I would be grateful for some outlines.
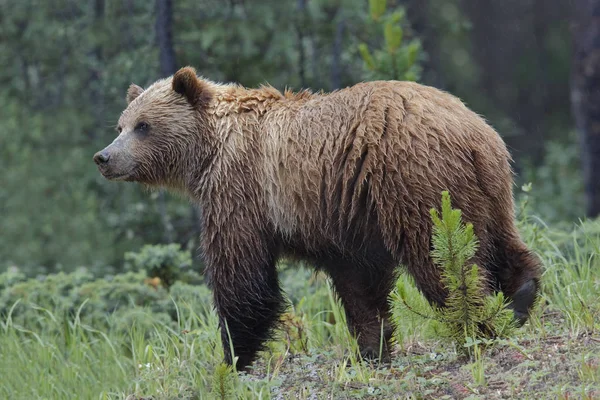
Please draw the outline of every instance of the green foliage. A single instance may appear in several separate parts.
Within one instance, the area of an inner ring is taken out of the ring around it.
[[[112,245],[116,238],[110,229],[104,227],[104,232],[99,231],[96,211],[100,202],[93,192],[85,189],[93,180],[93,170],[81,167],[90,161],[86,153],[84,141],[76,136],[69,142],[53,137],[52,132],[84,131],[88,119],[72,113],[55,112],[52,119],[41,113],[31,113],[15,100],[9,100],[0,95],[0,158],[2,162],[0,193],[0,207],[3,216],[0,220],[0,229],[3,233],[3,239],[0,243],[1,265],[29,265],[42,266],[49,269],[62,269],[63,262],[69,264],[71,270],[80,265],[96,266],[105,262],[114,256]],[[95,259],[93,250],[98,247],[106,248],[107,259]]]
[[[600,286],[600,220],[590,220],[582,222],[570,230],[551,228],[547,226],[538,226],[535,236],[537,247],[544,250],[538,252],[542,258],[545,268],[543,284],[542,303],[546,303],[553,312],[560,312],[569,328],[575,334],[591,332],[597,332],[600,328],[600,304],[597,300]]]
[[[118,271],[125,251],[138,248],[144,243],[171,241],[187,244],[193,227],[189,205],[179,200],[170,200],[164,208],[169,224],[162,224],[160,200],[150,197],[134,185],[121,185],[105,181],[98,173],[92,161],[93,154],[115,138],[114,125],[125,104],[125,91],[131,80],[145,86],[157,78],[158,53],[150,38],[154,29],[154,7],[152,2],[96,2],[105,6],[101,13],[88,2],[66,0],[50,4],[29,1],[1,3],[0,47],[3,61],[0,74],[3,90],[0,96],[0,182],[0,231],[4,233],[0,246],[0,271],[17,264],[27,276],[56,271],[71,272],[83,265],[101,275]],[[167,238],[167,225],[177,228],[178,238]]]
[[[382,17],[386,10],[387,6],[387,1],[385,0],[370,0],[369,3],[370,16],[374,21],[378,21],[380,17]]]
[[[210,292],[204,285],[192,286],[177,281],[168,292],[144,284],[145,274],[141,272],[97,279],[85,270],[30,280],[13,267],[0,276],[0,358],[5,366],[0,383],[0,398],[22,398],[189,399],[218,397],[223,392],[242,399],[289,397],[305,398],[331,396],[335,398],[410,397],[420,393],[433,398],[462,397],[472,392],[490,398],[534,395],[551,398],[567,392],[590,396],[598,378],[598,354],[595,339],[600,329],[600,303],[597,295],[600,282],[600,229],[595,220],[583,223],[571,230],[559,230],[538,224],[531,230],[528,218],[521,225],[524,239],[539,254],[547,268],[542,279],[542,300],[527,324],[506,339],[494,341],[495,351],[482,351],[489,341],[483,338],[466,338],[463,348],[472,350],[473,359],[466,364],[453,346],[439,339],[444,323],[435,319],[423,319],[405,306],[399,298],[393,305],[393,318],[398,324],[398,347],[390,368],[374,368],[354,355],[357,342],[348,334],[343,311],[322,274],[312,274],[309,269],[284,268],[279,276],[294,305],[282,320],[283,331],[260,356],[253,372],[236,375],[215,373],[222,365],[222,352],[217,318],[210,308]],[[415,310],[427,309],[427,303],[405,274],[398,281]],[[216,382],[223,382],[224,392],[217,389]],[[443,207],[438,218],[444,222]]]
[[[379,44],[371,50],[369,45],[361,42],[358,46],[358,51],[363,60],[369,79],[419,80],[420,68],[417,62],[421,50],[420,43],[416,38],[412,40],[407,44],[403,44],[404,30],[401,24],[406,23],[404,10],[399,8],[386,14],[386,0],[369,0],[371,24],[376,30],[380,30],[379,35],[383,34],[383,45]],[[372,35],[369,41],[373,42],[376,35]]]
[[[170,244],[166,245],[145,245],[139,253],[131,252],[125,253],[125,261],[128,263],[126,269],[134,271],[145,271],[148,277],[160,279],[158,283],[169,289],[175,282],[191,275],[194,278],[192,271],[188,271],[192,265],[192,259],[189,251],[182,251],[180,244]]]
[[[0,355],[3,365],[0,387],[0,397],[7,399],[41,398],[52,399],[77,399],[106,398],[120,388],[127,387],[128,382],[134,371],[132,360],[121,351],[121,346],[126,343],[121,337],[110,331],[98,331],[89,326],[82,325],[75,317],[64,320],[50,312],[40,315],[38,319],[43,320],[44,329],[29,331],[11,322],[0,321]]]
[[[436,209],[431,209],[431,217],[433,222],[432,245],[431,255],[433,260],[442,270],[442,282],[448,293],[445,308],[432,307],[432,312],[416,310],[418,313],[441,322],[446,334],[452,339],[461,344],[469,340],[477,340],[491,336],[506,336],[514,329],[512,312],[507,309],[502,293],[487,295],[485,278],[480,274],[478,265],[468,263],[475,255],[478,244],[471,223],[463,224],[460,210],[452,209],[449,192],[442,192],[441,216]],[[403,286],[397,286],[396,297],[409,307],[407,294]],[[469,351],[469,345],[464,347]]]
[[[233,374],[234,372],[232,367],[226,364],[219,364],[215,369],[213,376],[213,383],[212,388],[213,395],[217,398],[222,400],[226,400],[232,398],[234,389],[233,384]]]
[[[583,179],[581,171],[580,148],[574,134],[571,134],[568,141],[549,141],[545,146],[544,162],[536,167],[530,162],[525,163],[519,182],[530,183],[533,190],[521,194],[521,201],[526,201],[529,208],[535,215],[550,224],[566,223],[570,224],[580,218],[584,213]]]
[[[125,273],[100,279],[96,278],[86,270],[82,269],[68,274],[60,273],[35,279],[28,279],[13,269],[0,275],[0,319],[9,318],[15,324],[29,330],[42,329],[40,316],[51,310],[60,318],[69,318],[75,315],[84,323],[105,330],[108,326],[107,314],[116,320],[111,327],[124,334],[134,324],[148,326],[137,308],[146,309],[154,313],[157,319],[167,324],[175,324],[179,316],[173,300],[185,301],[196,306],[198,312],[205,312],[211,298],[210,292],[206,286],[191,286],[181,282],[177,282],[171,286],[169,292],[162,287],[153,285],[146,277],[145,271]]]

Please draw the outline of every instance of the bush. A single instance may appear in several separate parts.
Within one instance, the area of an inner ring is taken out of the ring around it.
[[[36,279],[24,279],[22,274],[14,270],[0,274],[0,320],[7,321],[33,331],[43,327],[39,325],[47,322],[39,315],[51,312],[56,316],[70,318],[77,315],[81,322],[99,329],[116,329],[124,333],[128,332],[134,322],[144,324],[143,311],[150,312],[159,320],[176,327],[180,317],[176,304],[188,304],[199,314],[208,313],[211,302],[210,290],[204,285],[193,286],[180,282],[172,284],[169,291],[161,286],[153,286],[147,278],[145,271],[127,273],[98,279],[84,269],[69,274],[59,273]]]
[[[199,275],[190,270],[192,263],[192,258],[189,251],[182,251],[179,244],[170,244],[166,245],[145,245],[139,253],[129,252],[125,254],[126,266],[126,270],[135,272],[144,271],[148,277],[159,279],[149,281],[156,286],[160,284],[168,289],[178,280],[182,280],[187,282],[200,280]]]

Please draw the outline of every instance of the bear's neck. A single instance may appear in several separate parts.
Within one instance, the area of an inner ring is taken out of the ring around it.
[[[261,153],[263,136],[263,122],[269,111],[279,108],[279,105],[297,105],[310,99],[314,95],[307,91],[297,93],[287,92],[283,94],[273,87],[265,86],[255,89],[249,89],[239,86],[221,86],[214,89],[215,93],[208,108],[202,118],[208,118],[202,122],[208,126],[210,131],[200,136],[213,138],[215,141],[206,147],[212,150],[200,149],[193,149],[195,162],[188,170],[185,181],[185,190],[193,201],[201,205],[212,198],[210,194],[215,190],[225,190],[225,186],[236,184],[241,185],[240,191],[250,183],[238,178],[243,170],[244,177],[254,176],[259,172],[255,171],[261,164],[258,159],[262,157]]]

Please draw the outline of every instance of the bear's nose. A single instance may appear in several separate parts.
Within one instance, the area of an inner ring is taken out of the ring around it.
[[[100,151],[95,154],[93,160],[94,158],[95,163],[99,165],[108,162],[108,161],[110,157],[107,151]]]

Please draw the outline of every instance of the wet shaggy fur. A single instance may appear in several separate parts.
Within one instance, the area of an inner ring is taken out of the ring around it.
[[[473,223],[480,245],[474,261],[486,272],[490,291],[502,290],[512,300],[516,317],[524,321],[539,289],[540,263],[522,242],[513,221],[512,177],[509,153],[498,134],[458,99],[437,89],[410,82],[367,82],[328,94],[282,93],[271,87],[248,89],[235,85],[220,85],[198,77],[192,68],[183,68],[172,78],[159,81],[145,90],[132,85],[127,96],[130,103],[119,121],[120,137],[104,151],[111,158],[98,164],[104,176],[170,188],[187,194],[202,208],[202,248],[219,318],[226,361],[232,364],[229,337],[240,369],[249,365],[272,333],[285,306],[275,268],[277,260],[284,256],[305,259],[329,274],[346,311],[349,328],[356,335],[363,355],[373,357],[379,353],[381,329],[384,325],[384,357],[388,357],[393,328],[389,322],[390,311],[387,299],[401,263],[430,302],[443,306],[446,293],[440,282],[440,270],[431,262],[430,249],[432,226],[429,209],[440,206],[442,190],[449,190],[454,206],[461,209],[465,220]]]

